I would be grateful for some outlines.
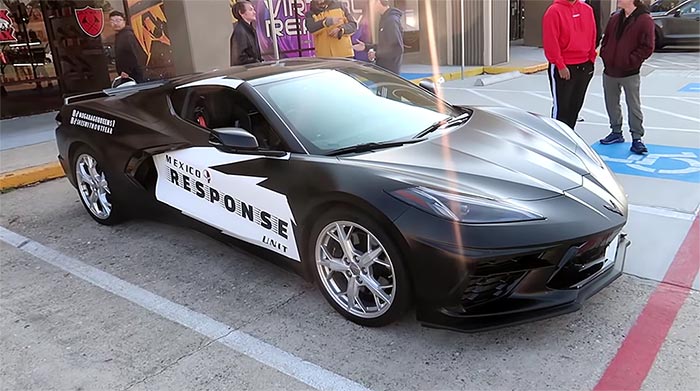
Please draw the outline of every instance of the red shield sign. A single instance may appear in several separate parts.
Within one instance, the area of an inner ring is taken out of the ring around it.
[[[76,9],[75,12],[76,18],[81,29],[89,36],[94,38],[100,35],[104,27],[104,21],[103,10],[100,8],[94,8],[89,6],[81,9]]]
[[[17,41],[15,34],[15,30],[13,24],[13,22],[11,18],[8,10],[4,9],[0,9],[0,43],[13,42]]]

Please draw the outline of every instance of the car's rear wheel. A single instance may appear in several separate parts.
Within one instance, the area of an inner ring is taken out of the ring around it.
[[[331,211],[323,216],[314,227],[311,237],[311,253],[314,264],[315,276],[327,301],[342,315],[355,323],[366,326],[381,326],[397,321],[410,305],[411,287],[398,248],[382,228],[371,219],[361,214],[336,211]]]
[[[655,33],[655,50],[661,50],[665,45],[663,41],[663,37],[661,33],[657,30]]]
[[[109,225],[116,224],[122,220],[122,215],[115,204],[112,199],[112,192],[109,185],[108,178],[103,166],[94,151],[87,147],[81,147],[74,155],[73,165],[76,178],[77,190],[83,205],[93,219],[102,224]]]

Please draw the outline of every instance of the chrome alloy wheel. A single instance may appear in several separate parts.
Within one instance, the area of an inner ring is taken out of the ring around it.
[[[99,170],[97,166],[97,162],[90,154],[81,154],[76,161],[76,176],[79,192],[83,202],[94,216],[102,220],[109,219],[112,210],[112,206],[108,198],[111,193],[104,173]]]
[[[314,250],[317,271],[326,290],[337,304],[346,311],[358,317],[367,319],[380,317],[390,309],[397,291],[394,268],[388,253],[376,237],[361,225],[347,221],[336,221],[329,224],[319,233]]]

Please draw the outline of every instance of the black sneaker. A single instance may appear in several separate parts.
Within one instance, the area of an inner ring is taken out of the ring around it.
[[[600,143],[606,145],[617,143],[622,143],[624,142],[624,138],[621,133],[612,132],[604,138],[599,140]]]
[[[635,139],[637,140],[633,140],[630,150],[633,153],[642,155],[643,154],[648,153],[648,149],[647,148],[644,144],[641,139]]]

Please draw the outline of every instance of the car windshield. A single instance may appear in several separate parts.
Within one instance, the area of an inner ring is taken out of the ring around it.
[[[436,122],[462,113],[462,111],[447,104],[426,91],[397,76],[367,67],[359,67],[354,69],[331,70],[321,70],[288,79],[257,85],[256,89],[263,95],[291,128],[310,153],[323,154],[340,149],[368,143],[380,143],[411,138]]]

